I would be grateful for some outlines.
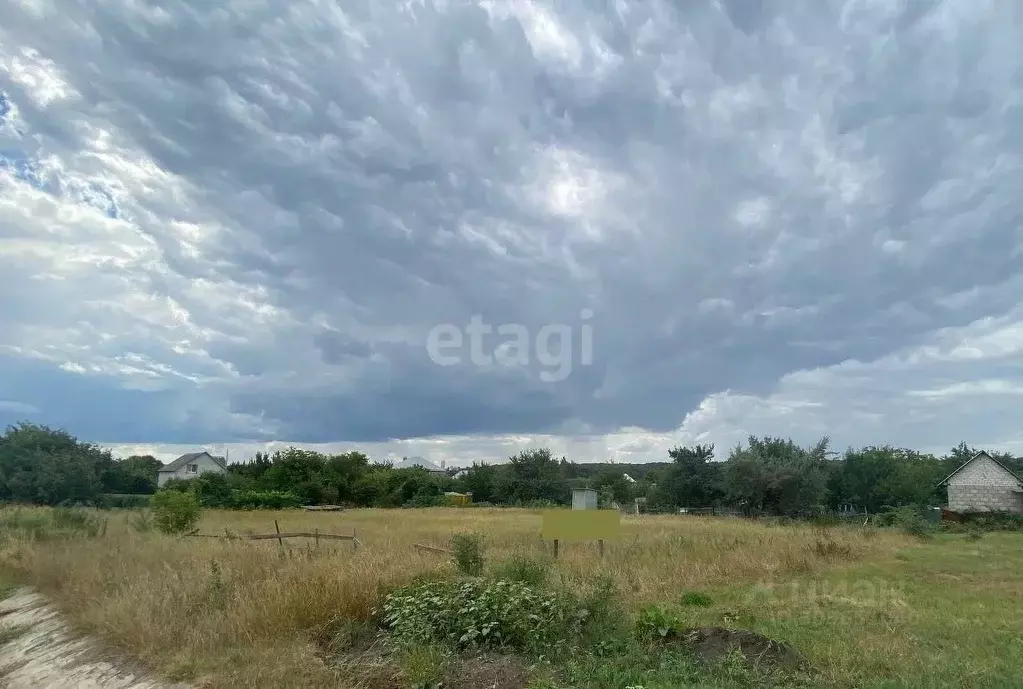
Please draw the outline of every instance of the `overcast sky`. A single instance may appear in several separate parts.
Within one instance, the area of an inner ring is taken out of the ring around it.
[[[1023,4],[1001,0],[897,1],[445,0],[167,1],[158,9],[133,0],[5,0],[0,25],[0,424],[28,420],[60,427],[121,452],[148,451],[166,459],[196,447],[232,448],[232,460],[265,446],[359,447],[375,457],[417,455],[456,464],[503,458],[526,446],[547,445],[577,461],[662,461],[670,445],[715,442],[721,454],[751,433],[789,436],[806,443],[828,433],[836,446],[890,443],[938,451],[958,443],[1023,452],[1023,41]],[[504,333],[450,344],[475,319]],[[504,344],[517,323],[519,347]]]

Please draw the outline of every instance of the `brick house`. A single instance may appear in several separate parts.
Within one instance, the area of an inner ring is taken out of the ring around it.
[[[979,452],[937,485],[947,485],[948,499],[948,509],[954,512],[1002,512],[1023,513],[1023,481],[1011,471],[985,452]]]

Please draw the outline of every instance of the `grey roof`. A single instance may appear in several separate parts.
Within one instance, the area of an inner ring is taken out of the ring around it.
[[[407,468],[420,467],[432,472],[442,472],[445,470],[424,458],[416,456],[418,457],[405,458],[401,461],[394,464],[394,468]]]
[[[1023,480],[1007,467],[992,457],[986,451],[980,451],[960,466],[947,477],[936,485],[941,486],[948,482],[951,478],[968,465],[977,459],[982,456],[986,457],[1018,481],[1023,482]]]
[[[220,466],[226,469],[226,463],[224,458],[212,455],[204,451],[187,453],[159,469],[158,472],[175,472],[182,467],[191,463],[199,457],[203,455],[209,456],[212,460]]]

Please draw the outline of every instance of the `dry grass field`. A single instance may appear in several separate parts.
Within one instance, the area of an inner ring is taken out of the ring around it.
[[[370,621],[382,593],[425,573],[453,576],[454,566],[446,555],[415,549],[415,543],[446,547],[455,532],[476,532],[486,536],[486,565],[493,567],[514,556],[550,558],[550,545],[540,542],[540,513],[513,509],[365,510],[335,513],[206,511],[200,525],[201,533],[268,533],[277,519],[282,531],[356,532],[360,542],[289,540],[283,550],[275,542],[168,536],[134,529],[132,512],[110,512],[102,535],[72,539],[31,539],[11,529],[0,541],[0,560],[6,577],[35,586],[56,600],[82,630],[92,632],[166,676],[206,687],[357,687],[359,679],[322,660],[322,639],[341,622]],[[558,587],[584,593],[601,573],[612,577],[626,612],[654,603],[676,609],[696,626],[711,624],[756,630],[794,645],[814,667],[809,686],[1023,686],[1023,535],[990,533],[977,542],[947,534],[924,542],[898,532],[849,526],[821,529],[806,525],[777,525],[725,518],[642,516],[623,518],[623,540],[609,544],[602,559],[593,544],[564,544],[549,576]],[[616,669],[591,672],[578,686],[617,686]],[[706,593],[712,603],[704,607],[678,607],[681,595],[694,591]],[[619,681],[628,682],[632,669],[622,667]]]

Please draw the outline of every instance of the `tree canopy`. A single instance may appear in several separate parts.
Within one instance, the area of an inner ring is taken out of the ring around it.
[[[250,460],[230,465],[226,474],[204,474],[190,481],[171,481],[166,487],[171,490],[197,490],[205,505],[245,507],[331,504],[386,507],[444,505],[444,491],[469,492],[476,504],[539,506],[570,503],[572,488],[598,488],[602,504],[630,505],[636,497],[645,497],[650,509],[669,512],[681,508],[723,507],[753,514],[805,515],[847,506],[873,513],[891,507],[943,504],[944,493],[937,483],[980,450],[963,442],[940,457],[894,446],[872,446],[831,453],[827,436],[805,448],[788,438],[751,436],[720,459],[713,444],[670,448],[665,461],[647,464],[575,463],[544,448],[524,449],[500,464],[475,463],[455,478],[456,469],[440,476],[419,468],[396,468],[372,463],[362,451],[328,454],[297,448],[257,454]],[[54,505],[79,503],[100,505],[107,494],[154,494],[160,462],[149,455],[114,459],[109,452],[62,431],[24,422],[7,428],[0,438],[0,501]],[[1023,461],[1007,453],[989,452],[997,460],[1015,470],[1023,469]]]

